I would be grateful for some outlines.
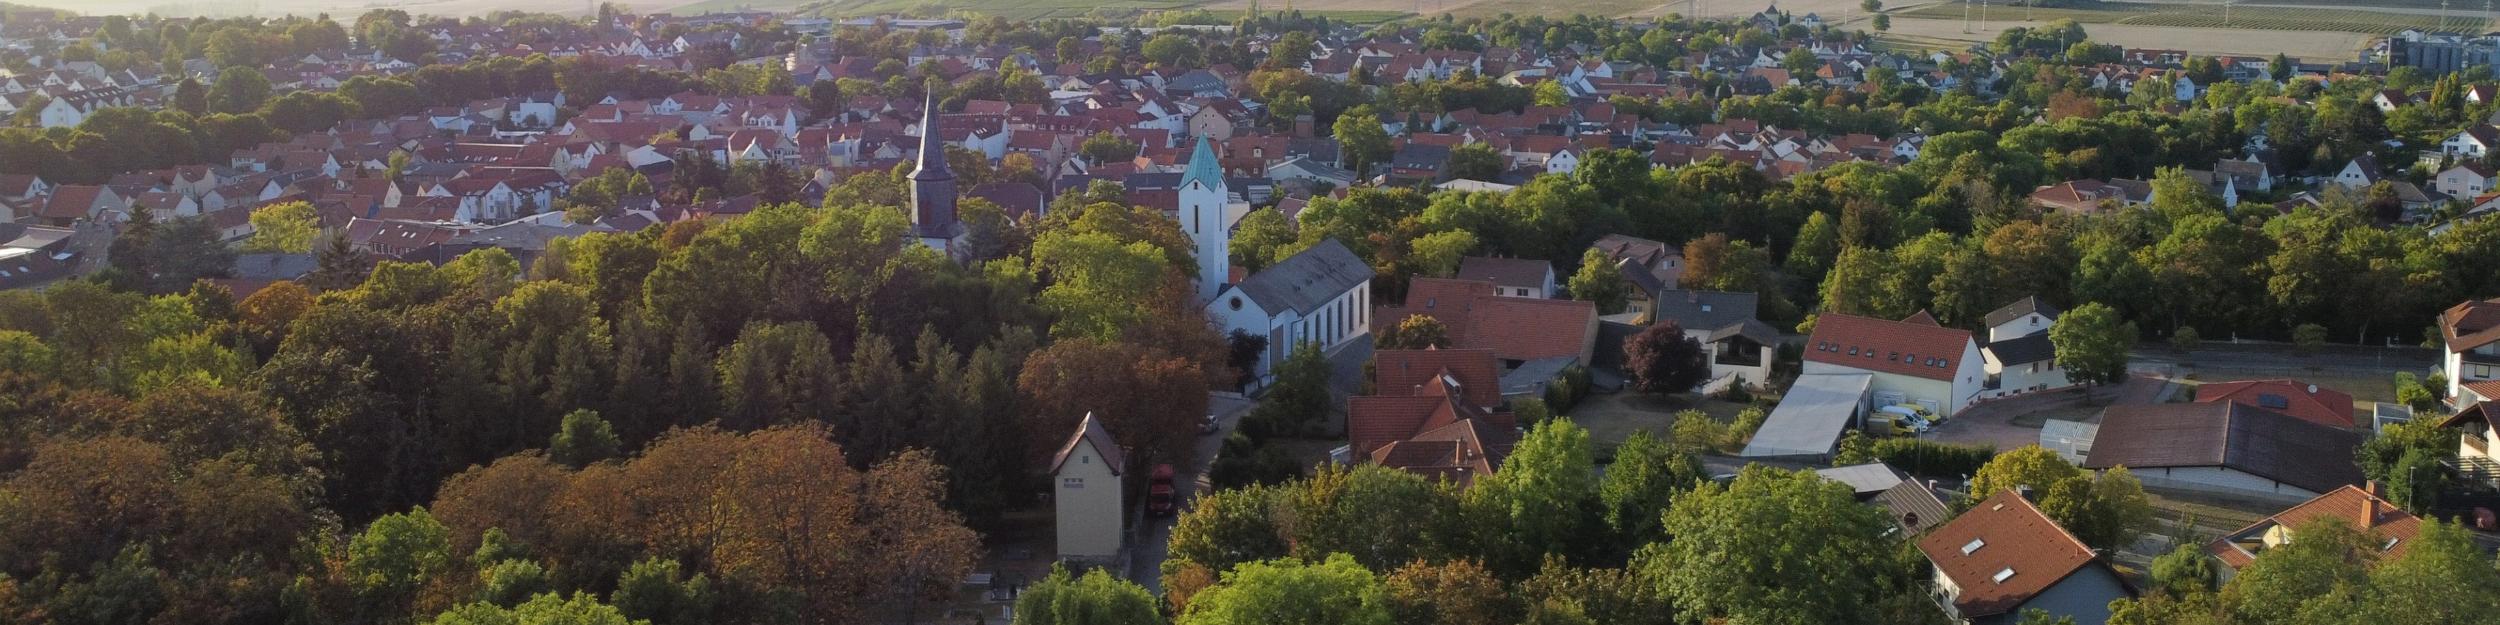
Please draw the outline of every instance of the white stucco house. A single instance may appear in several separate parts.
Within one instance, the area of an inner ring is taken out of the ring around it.
[[[1919,406],[1941,417],[1950,417],[1983,395],[1986,374],[1980,346],[1970,332],[1940,326],[1923,311],[1907,320],[1894,321],[1834,313],[1820,315],[1805,347],[1803,374],[1867,373],[1872,376],[1870,391],[1876,406],[1906,404]]]
[[[1091,413],[1083,418],[1078,430],[1055,454],[1050,470],[1053,480],[1057,554],[1059,560],[1106,561],[1115,557],[1121,547],[1126,514],[1121,477],[1126,456]]]
[[[1982,396],[1991,398],[2067,387],[2073,384],[2055,360],[2055,349],[2047,334],[2060,311],[2033,296],[2028,296],[1989,313],[1983,320],[1988,327],[1988,343],[1982,349],[1987,379]]]
[[[2448,382],[2446,394],[2458,408],[2486,401],[2500,401],[2500,298],[2464,302],[2444,310],[2437,322],[2444,343],[2442,369]]]

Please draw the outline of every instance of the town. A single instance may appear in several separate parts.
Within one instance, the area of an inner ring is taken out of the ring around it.
[[[1892,14],[1869,0],[1847,18],[1764,6],[1737,19],[1418,15],[1395,19],[1257,5],[1018,20],[972,11],[638,11],[619,5],[449,18],[387,8],[277,18],[92,15],[0,3],[0,605],[0,622],[396,624],[962,623],[1195,625],[2500,623],[2500,151],[2500,35],[2402,30],[2342,59],[2215,55],[2098,43],[2072,19],[2028,21],[1978,45],[1920,47],[1877,36]]]

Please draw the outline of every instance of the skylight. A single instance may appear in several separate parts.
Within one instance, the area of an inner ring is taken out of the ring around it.
[[[1961,551],[1963,555],[1970,555],[1985,546],[1984,539],[1976,539],[1976,538],[1962,546]]]
[[[2010,567],[2006,567],[1992,576],[1992,580],[1997,583],[2002,583],[2014,576],[2016,572]]]

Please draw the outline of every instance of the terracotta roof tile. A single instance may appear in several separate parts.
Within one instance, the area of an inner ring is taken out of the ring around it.
[[[2081,568],[2098,565],[2091,550],[2013,490],[1994,495],[1920,539],[1917,545],[1939,571],[1961,589],[1953,604],[1963,618],[2006,614]]]
[[[1973,342],[1973,335],[1967,331],[1905,321],[1889,321],[1852,315],[1829,313],[1818,316],[1814,333],[1809,338],[1804,360],[1936,380],[1951,380],[1961,363],[1957,362]]]
[[[2248,566],[2256,556],[2238,542],[2260,540],[2264,532],[2275,527],[2298,529],[2321,519],[2338,518],[2356,529],[2375,535],[2385,547],[2382,558],[2400,557],[2420,530],[2420,519],[2389,502],[2358,487],[2347,485],[2275,514],[2209,543],[2205,550],[2236,570]]]
[[[2315,423],[2342,428],[2355,427],[2353,397],[2342,392],[2289,379],[2216,382],[2199,385],[2195,391],[2195,402],[2230,401],[2273,411]]]

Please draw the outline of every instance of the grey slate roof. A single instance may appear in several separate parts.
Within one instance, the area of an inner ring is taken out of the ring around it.
[[[2008,365],[2052,361],[2056,353],[2047,333],[2041,332],[2014,339],[1990,343],[1985,347],[1989,352],[1995,355],[2000,363]]]
[[[1988,326],[1993,327],[2034,312],[2053,319],[2060,314],[2058,310],[2042,301],[2034,294],[2020,299],[1988,313],[1984,318],[1984,323]]]
[[[1354,288],[1373,277],[1372,269],[1341,243],[1331,238],[1250,276],[1236,287],[1271,314],[1289,310],[1308,314],[1337,296]]]
[[[1758,296],[1753,293],[1689,290],[1665,290],[1658,295],[1653,318],[1661,322],[1674,320],[1687,330],[1719,329],[1757,318]]]
[[[245,253],[237,255],[233,268],[234,276],[239,279],[256,280],[292,280],[308,274],[317,268],[318,263],[314,254],[268,253]]]
[[[1548,261],[1536,259],[1463,256],[1455,277],[1459,279],[1489,281],[1499,286],[1510,287],[1533,287],[1542,290],[1547,278],[1552,275],[1552,265]]]

